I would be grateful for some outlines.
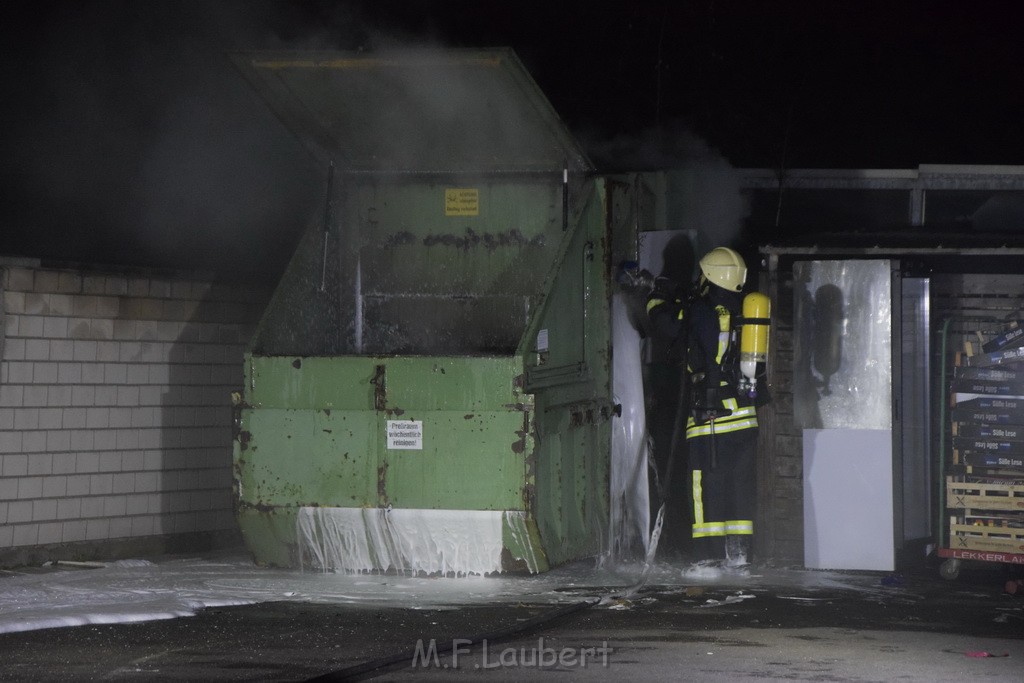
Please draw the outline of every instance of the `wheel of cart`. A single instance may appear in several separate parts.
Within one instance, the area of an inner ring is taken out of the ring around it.
[[[962,561],[956,558],[948,558],[941,563],[939,569],[940,576],[944,579],[949,580],[954,580],[959,577]]]

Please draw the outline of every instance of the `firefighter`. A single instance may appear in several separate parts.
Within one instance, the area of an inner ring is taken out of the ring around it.
[[[734,326],[741,313],[747,269],[742,257],[732,249],[719,247],[707,253],[699,262],[700,274],[695,298],[689,307],[687,360],[692,397],[686,432],[692,506],[692,528],[693,548],[698,560],[724,560],[727,567],[745,566],[749,560],[755,510],[757,418],[752,395],[739,390],[739,342],[734,333]]]

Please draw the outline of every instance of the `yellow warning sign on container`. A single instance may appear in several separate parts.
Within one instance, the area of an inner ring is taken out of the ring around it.
[[[479,216],[479,190],[474,188],[445,188],[445,216]]]

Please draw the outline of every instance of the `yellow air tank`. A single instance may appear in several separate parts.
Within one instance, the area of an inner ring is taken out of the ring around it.
[[[742,375],[740,389],[748,392],[752,397],[755,393],[757,368],[758,363],[766,363],[769,339],[770,303],[768,296],[758,292],[753,292],[744,297],[742,308],[742,323],[740,339],[740,370]]]

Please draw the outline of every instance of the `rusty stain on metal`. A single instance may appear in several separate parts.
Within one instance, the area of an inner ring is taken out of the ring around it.
[[[242,501],[238,501],[237,504],[238,509],[243,510],[251,509],[261,513],[272,514],[277,510],[277,507],[260,501],[253,503]]]
[[[386,366],[382,364],[375,365],[375,373],[370,382],[374,387],[374,408],[378,411],[383,411],[386,407],[386,381],[385,376],[386,370]]]
[[[515,454],[523,454],[526,450],[526,444],[529,431],[529,412],[525,411],[523,413],[523,428],[514,432],[518,437],[517,441],[513,442],[511,449]]]
[[[524,509],[529,510],[535,510],[536,498],[535,485],[532,483],[526,483],[523,488],[523,495]],[[532,468],[528,468],[528,471],[532,471]]]
[[[388,464],[389,463],[385,462],[377,468],[377,486],[378,498],[381,505],[385,504],[387,500],[387,489],[386,485]]]
[[[470,228],[466,228],[465,235],[446,234],[438,235],[429,235],[423,238],[423,246],[430,247],[439,245],[459,248],[465,250],[482,246],[489,250],[507,247],[544,247],[545,239],[542,234],[528,240],[519,230],[513,229],[503,233],[478,233]]]
[[[416,236],[408,231],[401,232],[392,234],[387,237],[382,245],[384,249],[413,244],[416,242]]]

